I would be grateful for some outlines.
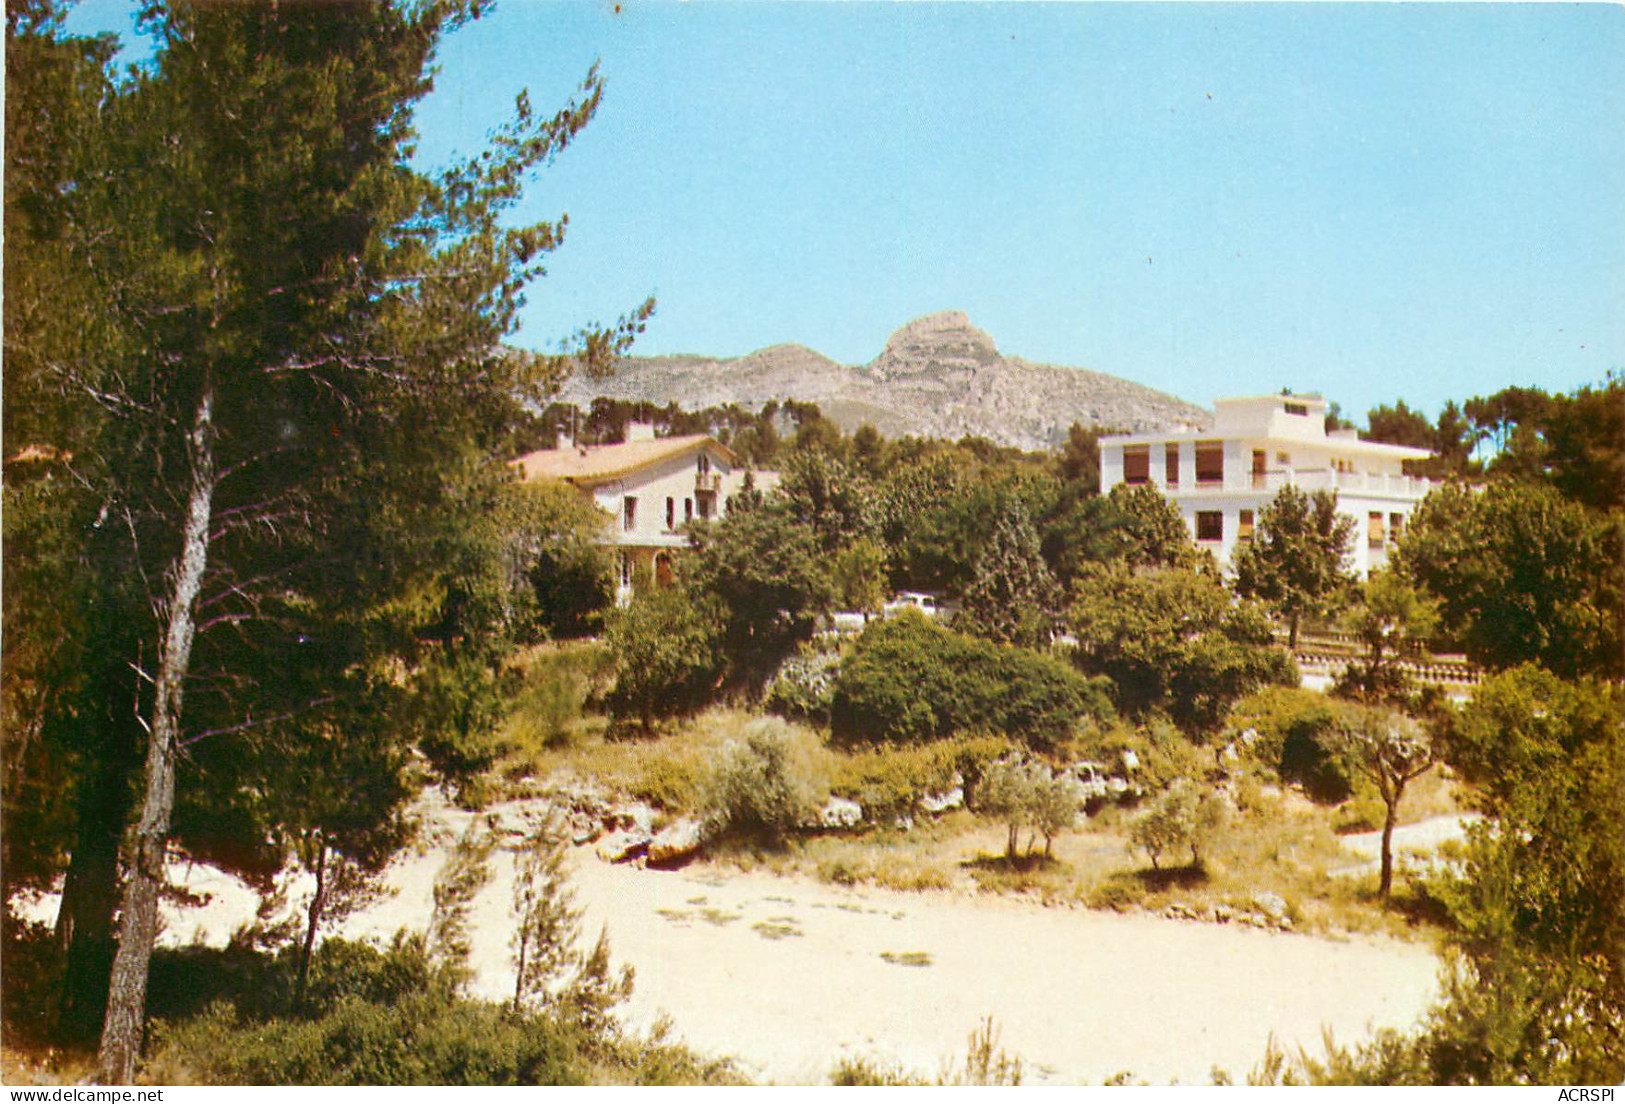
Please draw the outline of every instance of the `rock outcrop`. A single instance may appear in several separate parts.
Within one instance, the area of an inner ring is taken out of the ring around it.
[[[1071,424],[1148,432],[1173,424],[1209,425],[1211,414],[1183,400],[1121,378],[1085,369],[1034,363],[1002,353],[990,335],[974,326],[962,311],[946,311],[918,318],[893,333],[876,359],[859,366],[842,365],[803,345],[777,344],[737,358],[674,356],[624,359],[608,379],[571,378],[558,398],[586,408],[598,396],[700,409],[734,403],[757,410],[768,401],[790,399],[815,403],[848,433],[867,421],[886,436],[919,435],[955,439],[972,434],[1004,445],[1039,451],[1061,445]]]

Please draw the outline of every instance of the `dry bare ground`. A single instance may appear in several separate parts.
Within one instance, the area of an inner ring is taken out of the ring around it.
[[[952,893],[908,894],[869,888],[850,890],[804,880],[697,865],[668,873],[607,864],[583,847],[575,852],[575,883],[589,939],[607,925],[616,958],[634,966],[638,977],[627,1018],[642,1028],[669,1013],[681,1038],[702,1051],[735,1057],[748,1076],[781,1083],[820,1083],[843,1056],[877,1059],[931,1078],[965,1049],[966,1036],[984,1016],[996,1017],[1006,1050],[1023,1058],[1028,1083],[1093,1084],[1125,1070],[1151,1083],[1204,1083],[1216,1065],[1239,1079],[1263,1054],[1268,1036],[1318,1051],[1323,1027],[1351,1042],[1375,1027],[1409,1025],[1436,995],[1436,958],[1423,947],[1380,939],[1339,941],[1239,927],[1059,908]],[[435,802],[423,810],[437,841],[403,857],[387,872],[391,894],[337,928],[345,936],[386,938],[402,927],[423,928],[430,917],[434,876],[470,815]],[[256,899],[246,888],[208,867],[174,867],[171,877],[207,905],[167,911],[166,943],[220,942],[253,917]],[[472,906],[474,991],[495,1000],[511,993],[511,852],[496,852],[491,881]],[[524,810],[508,806],[506,823],[522,823]],[[301,886],[294,885],[288,901],[297,908]]]

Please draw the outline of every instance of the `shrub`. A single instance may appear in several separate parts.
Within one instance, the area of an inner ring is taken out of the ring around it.
[[[615,719],[637,718],[646,732],[652,730],[656,719],[686,714],[700,707],[714,690],[721,670],[720,619],[707,603],[694,603],[680,590],[651,588],[638,595],[628,607],[612,616],[607,638],[615,663],[616,682],[606,701]]]
[[[828,724],[841,660],[839,651],[819,647],[816,642],[808,642],[782,665],[768,689],[765,704],[770,711],[792,720],[806,720],[821,724]]]
[[[1045,858],[1051,856],[1053,836],[1074,826],[1083,802],[1083,795],[1076,781],[1067,775],[1057,775],[1046,765],[1007,758],[992,765],[984,776],[977,800],[978,811],[1003,821],[1009,826],[1005,858],[1013,863],[1018,856],[1018,837],[1024,826],[1045,837]]]
[[[1354,793],[1356,769],[1338,749],[1333,738],[1334,711],[1324,695],[1295,688],[1274,687],[1256,693],[1240,704],[1232,718],[1233,727],[1254,729],[1259,735],[1251,746],[1251,755],[1257,762],[1276,772],[1282,781],[1299,783],[1314,801],[1334,805],[1347,800]]]
[[[831,728],[838,738],[857,741],[921,742],[968,732],[1003,732],[1022,740],[1034,748],[1046,749],[1069,734],[1081,716],[1109,713],[1103,684],[1087,679],[1047,656],[954,633],[911,613],[870,625],[855,643],[837,678],[831,712]]]
[[[180,1080],[209,1084],[315,1085],[510,1084],[583,1084],[587,1074],[570,1034],[550,1019],[537,1016],[516,1016],[491,1003],[447,999],[435,993],[413,993],[387,1005],[348,997],[315,1019],[247,1020],[221,1002],[199,1017],[174,1025],[160,1025],[150,1072],[169,1071]]]
[[[595,645],[536,648],[523,663],[518,673],[520,684],[509,713],[505,732],[506,742],[523,747],[556,746],[567,738],[570,728],[582,718],[585,706],[599,680],[607,673],[610,658],[607,650]]]
[[[1014,749],[1011,742],[1001,737],[960,737],[919,745],[860,750],[836,760],[831,790],[858,802],[875,822],[910,813],[921,795],[951,790],[957,777],[970,795],[988,766]]]
[[[1217,803],[1199,792],[1195,784],[1185,780],[1179,780],[1161,795],[1148,811],[1135,820],[1130,829],[1130,837],[1133,845],[1147,853],[1154,869],[1160,869],[1159,859],[1164,854],[1189,847],[1192,867],[1201,865],[1200,849],[1218,826],[1219,810]]]
[[[797,746],[791,727],[778,719],[762,718],[746,724],[742,738],[727,745],[710,780],[708,803],[712,816],[728,829],[776,840],[788,831],[810,820],[819,796],[818,781],[804,749]]]

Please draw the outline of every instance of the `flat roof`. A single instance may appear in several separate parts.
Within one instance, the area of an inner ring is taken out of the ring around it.
[[[1099,445],[1113,444],[1132,445],[1193,441],[1255,440],[1289,446],[1322,448],[1331,451],[1362,455],[1406,459],[1423,459],[1435,455],[1428,449],[1355,439],[1326,436],[1318,438],[1276,437],[1259,434],[1239,434],[1221,435],[1212,430],[1182,430],[1153,434],[1116,435],[1098,438]]]

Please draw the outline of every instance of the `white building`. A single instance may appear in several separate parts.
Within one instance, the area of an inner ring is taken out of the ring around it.
[[[626,443],[594,446],[576,446],[566,442],[555,448],[536,451],[510,462],[520,471],[522,480],[559,479],[576,487],[613,518],[609,539],[617,549],[617,600],[623,603],[630,598],[635,577],[643,572],[659,586],[672,582],[674,553],[690,545],[680,526],[689,521],[723,516],[729,500],[744,488],[747,470],[732,451],[708,435],[656,438],[652,426],[634,423],[628,427]],[[753,472],[755,488],[765,493],[778,483],[778,472]]]
[[[1107,491],[1119,483],[1154,485],[1178,508],[1199,546],[1210,550],[1226,569],[1238,542],[1250,540],[1258,512],[1284,485],[1295,485],[1307,491],[1335,490],[1339,509],[1358,523],[1351,562],[1361,578],[1383,565],[1408,516],[1430,487],[1429,480],[1404,474],[1402,461],[1428,458],[1428,450],[1359,440],[1354,430],[1325,431],[1326,402],[1318,396],[1274,395],[1216,400],[1214,428],[1200,431],[1185,427],[1169,432],[1105,437],[1100,442],[1102,490]]]

